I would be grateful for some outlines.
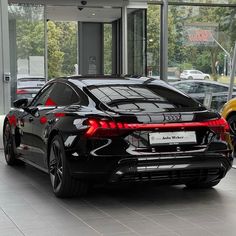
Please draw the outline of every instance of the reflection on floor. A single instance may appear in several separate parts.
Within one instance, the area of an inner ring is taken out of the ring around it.
[[[180,236],[210,236],[214,235],[235,236],[236,226],[236,170],[232,169],[225,179],[214,189],[208,190],[188,190],[181,186],[153,186],[125,188],[108,189],[108,188],[93,189],[87,197],[81,199],[77,198],[71,199],[57,199],[53,194],[50,186],[49,177],[45,174],[29,166],[21,167],[10,167],[6,165],[3,157],[3,153],[0,150],[0,236],[7,236],[23,235],[32,236],[63,236],[93,236],[97,235],[116,236]]]

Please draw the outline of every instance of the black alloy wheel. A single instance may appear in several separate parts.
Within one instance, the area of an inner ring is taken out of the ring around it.
[[[49,165],[49,170],[50,178],[53,190],[53,191],[57,197],[65,197],[80,196],[86,194],[88,185],[86,183],[72,177],[69,172],[69,169],[66,162],[66,156],[64,146],[61,137],[57,134],[53,139],[50,146]]]
[[[13,165],[17,164],[17,160],[18,161],[15,157],[15,145],[13,137],[11,130],[11,127],[8,121],[6,121],[4,126],[3,133],[3,139],[4,149],[5,159],[8,165]]]

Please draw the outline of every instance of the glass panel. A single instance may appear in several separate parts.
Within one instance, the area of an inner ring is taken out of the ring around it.
[[[171,5],[173,6],[169,6],[169,35],[168,44],[169,68],[176,68],[176,72],[179,73],[179,79],[184,80],[188,79],[204,81],[204,90],[199,85],[199,90],[195,92],[200,94],[199,101],[204,99],[206,93],[213,93],[213,99],[220,98],[221,94],[215,94],[215,86],[219,86],[224,87],[221,89],[218,87],[218,92],[222,91],[222,97],[226,97],[227,93],[223,84],[229,84],[229,77],[231,69],[232,53],[236,36],[235,32],[236,18],[235,20],[236,9],[228,7],[179,6]],[[224,102],[218,102],[220,103],[215,102],[214,109],[219,110]],[[212,81],[211,83],[206,81]]]
[[[144,9],[128,9],[128,74],[133,75],[145,75],[146,73],[146,10]]]
[[[112,35],[113,37],[112,30],[112,24],[106,24],[105,22],[104,27],[104,74],[112,74]]]
[[[150,5],[148,6],[147,15],[147,75],[155,78],[159,78],[160,72],[160,6],[158,5]]]
[[[67,75],[78,74],[77,53],[78,52],[77,47],[78,34],[77,29],[77,22],[71,21],[48,21],[47,24],[48,50],[48,77],[49,79]]]
[[[45,83],[45,64],[44,66],[45,43],[44,30],[45,32],[44,15],[44,6],[38,5],[22,4],[16,5],[18,4],[10,4],[8,10],[9,8],[9,18],[10,40],[10,57],[12,81],[11,87],[12,101],[18,98],[26,97],[29,98],[33,98],[35,94]]]

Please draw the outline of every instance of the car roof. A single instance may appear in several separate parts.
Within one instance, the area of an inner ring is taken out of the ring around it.
[[[165,82],[161,80],[147,77],[135,76],[137,77],[128,77],[130,76],[124,77],[120,76],[116,76],[110,75],[112,76],[100,75],[89,75],[87,76],[73,76],[60,78],[60,79],[69,81],[80,87],[95,86],[110,85],[114,85],[121,84],[119,85],[136,84],[149,84],[153,82],[155,82],[155,84],[158,84],[163,86],[167,86],[169,85]]]
[[[202,80],[182,80],[180,81],[179,81],[171,83],[173,85],[184,83],[204,83],[209,84],[220,85],[225,87],[229,87],[229,85],[227,84],[221,83],[216,81]]]

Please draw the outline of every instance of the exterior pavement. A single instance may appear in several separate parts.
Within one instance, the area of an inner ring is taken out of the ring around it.
[[[101,235],[110,236],[209,236],[217,235],[224,236],[236,236],[236,170],[232,169],[221,183],[213,189],[207,190],[188,190],[181,186],[132,186],[132,188],[98,188],[91,190],[88,196],[83,198],[63,199],[57,199],[51,191],[49,176],[29,166],[8,167],[5,163],[2,150],[0,153],[0,236],[20,236],[24,235],[29,236],[97,236]]]

